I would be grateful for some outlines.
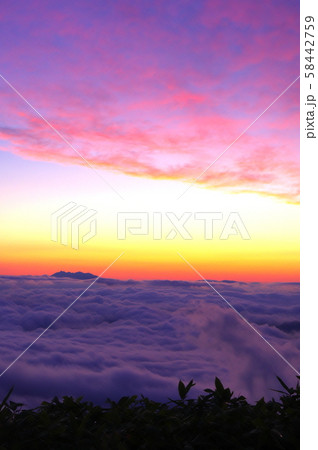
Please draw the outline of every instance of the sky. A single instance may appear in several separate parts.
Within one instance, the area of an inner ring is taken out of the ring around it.
[[[141,393],[160,400],[176,396],[178,379],[196,380],[195,394],[212,385],[216,375],[231,389],[253,401],[263,396],[270,399],[278,386],[276,374],[294,386],[299,365],[299,3],[295,1],[209,0],[190,1],[102,0],[3,0],[0,5],[0,196],[1,217],[0,226],[0,332],[2,372],[45,328],[89,286],[90,280],[50,277],[55,271],[88,272],[101,277],[0,379],[0,400],[13,384],[15,400],[34,405],[55,395],[81,395],[96,402]],[[257,335],[226,303],[225,298],[261,334]],[[83,220],[85,210],[92,218]]]
[[[245,395],[251,403],[263,397],[268,400],[277,395],[272,389],[281,389],[276,378],[278,374],[290,387],[296,384],[296,373],[245,323],[203,282],[160,280],[137,281],[106,278],[98,281],[18,360],[1,376],[0,399],[14,386],[12,401],[21,401],[27,406],[38,406],[42,400],[51,400],[54,396],[71,395],[103,404],[108,397],[116,400],[125,395],[144,395],[156,400],[166,401],[168,397],[176,399],[179,378],[187,383],[193,378],[197,384],[190,394],[195,397],[207,387],[213,388],[215,375],[238,396]],[[1,373],[87,286],[87,280],[59,279],[46,276],[1,276],[0,321]],[[233,305],[291,364],[295,370],[299,370],[299,283],[248,283],[210,280],[226,299],[230,299]]]
[[[299,277],[298,203],[299,199],[299,62],[299,4],[295,1],[240,2],[206,1],[76,1],[4,1],[0,5],[0,39],[3,44],[0,59],[0,151],[1,211],[0,238],[1,254],[0,273],[10,275],[40,275],[53,273],[59,270],[91,272],[98,275],[124,251],[123,255],[109,270],[109,276],[121,279],[163,279],[196,280],[199,276],[181,259],[180,254],[206,278],[269,282],[296,282]],[[51,215],[70,201],[96,211],[97,234],[77,250],[51,240]],[[126,239],[117,239],[118,212],[147,212],[151,231],[155,212],[162,214],[164,230],[162,239],[154,239],[153,231],[140,235],[129,233]],[[167,239],[172,225],[167,212],[180,218],[186,212],[192,215],[185,223],[193,239],[184,239],[177,233],[174,239]],[[203,212],[223,215],[215,224],[212,239],[205,239],[202,220],[195,219],[195,214]],[[246,240],[229,219],[231,213],[237,213],[249,236]],[[232,230],[227,239],[221,239],[224,228]],[[226,151],[250,124],[250,128]],[[267,111],[268,106],[287,89]]]

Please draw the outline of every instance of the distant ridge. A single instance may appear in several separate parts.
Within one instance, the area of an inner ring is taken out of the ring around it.
[[[71,272],[60,271],[51,275],[51,277],[64,278],[68,278],[79,279],[84,280],[93,278],[97,278],[97,276],[90,273],[76,272],[75,273]]]

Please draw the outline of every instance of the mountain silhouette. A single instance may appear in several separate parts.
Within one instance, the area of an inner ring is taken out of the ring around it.
[[[51,275],[51,277],[64,278],[70,278],[84,280],[93,278],[97,278],[97,276],[93,274],[90,273],[76,272],[75,273],[71,272],[60,271]]]

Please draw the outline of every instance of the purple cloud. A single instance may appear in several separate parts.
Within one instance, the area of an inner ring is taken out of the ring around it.
[[[295,372],[204,283],[156,280],[143,282],[111,280],[104,279],[98,282],[50,329],[0,379],[0,396],[4,396],[10,386],[15,385],[14,398],[30,405],[57,395],[83,396],[100,404],[108,397],[116,399],[123,395],[142,394],[163,400],[176,395],[176,386],[179,379],[189,380],[193,377],[197,383],[194,394],[213,384],[214,377],[218,376],[238,394],[246,395],[251,401],[263,396],[270,398],[274,393],[269,389],[278,387],[274,376],[278,375],[291,384],[295,383]],[[4,370],[89,284],[89,280],[57,279],[46,277],[21,277],[1,276],[0,280],[1,290],[0,305],[2,313],[0,320],[1,354],[0,371]],[[214,281],[213,285],[298,370],[299,364],[299,285],[295,283],[247,283]]]

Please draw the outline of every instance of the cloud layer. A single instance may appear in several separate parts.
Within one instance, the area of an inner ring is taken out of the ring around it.
[[[206,285],[200,282],[163,281],[159,280],[139,282],[103,279],[90,288],[0,379],[0,395],[4,396],[9,387],[15,385],[14,398],[31,405],[55,395],[83,395],[87,399],[101,403],[108,397],[116,399],[123,395],[142,394],[161,400],[175,396],[178,379],[189,381],[192,377],[197,383],[197,392],[212,385],[216,375],[239,394],[246,395],[250,400],[272,396],[271,388],[277,388],[275,374],[292,384],[296,381],[294,373],[262,339],[252,330]],[[90,280],[53,279],[49,277],[19,277],[1,276],[0,281],[1,290],[0,309],[1,372],[90,284]],[[285,357],[297,370],[299,365],[299,285],[295,283],[241,283],[228,281],[216,282],[212,284]]]
[[[81,153],[88,161],[102,168],[145,177],[186,180],[195,178],[248,127],[299,74],[299,6],[297,1],[268,1],[263,4],[249,0],[224,2],[220,0],[188,2],[134,1],[76,1],[76,7],[70,2],[52,1],[40,2],[33,0],[14,7],[2,2],[0,39],[6,43],[0,62],[6,69],[5,76]],[[298,195],[299,87],[298,82],[278,100],[214,167],[197,181],[211,187],[221,187],[236,191],[253,191],[281,196],[296,200]],[[58,161],[64,163],[82,163],[81,159],[26,105],[0,80],[0,95],[6,114],[2,119],[0,130],[1,148],[31,158]]]

